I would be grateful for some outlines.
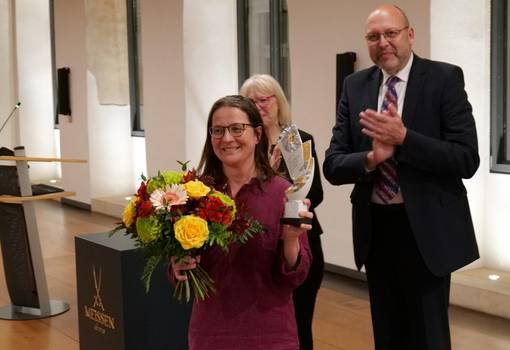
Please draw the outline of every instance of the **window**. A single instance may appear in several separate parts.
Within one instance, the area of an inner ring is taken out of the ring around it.
[[[510,133],[508,129],[510,122],[510,105],[508,104],[510,89],[507,88],[510,81],[510,48],[508,26],[510,22],[508,8],[506,0],[493,0],[491,8],[491,86],[491,163],[490,161],[491,172],[510,173]]]
[[[286,0],[237,0],[238,24],[238,45],[239,87],[250,76],[254,74],[270,74],[279,81],[286,95],[290,100],[290,75],[288,33],[288,13]]]
[[[58,104],[58,85],[56,63],[55,35],[54,5],[54,0],[50,0],[48,4],[49,4],[50,43],[51,47],[51,72],[52,76],[53,96],[53,104],[54,126],[55,129],[59,129]]]
[[[127,14],[128,53],[130,101],[131,127],[133,136],[144,136],[143,113],[142,109],[143,105],[142,97],[143,95],[142,91],[141,58],[141,32],[140,9],[139,0],[126,0]]]

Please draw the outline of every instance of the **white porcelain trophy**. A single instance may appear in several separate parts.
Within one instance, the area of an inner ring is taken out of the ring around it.
[[[288,200],[285,206],[285,212],[283,218],[280,220],[282,224],[289,224],[298,226],[302,223],[311,224],[311,219],[299,217],[299,212],[309,210],[303,201],[306,197],[310,189],[313,179],[314,173],[314,160],[312,157],[312,147],[311,140],[303,143],[300,137],[297,126],[293,124],[284,129],[280,135],[277,142],[286,165],[289,174],[293,184],[287,189],[286,193]]]

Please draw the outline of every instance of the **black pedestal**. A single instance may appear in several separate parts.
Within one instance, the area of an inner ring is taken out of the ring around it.
[[[134,241],[120,233],[108,238],[108,233],[80,235],[75,238],[78,300],[80,350],[187,350],[187,331],[189,318],[191,311],[191,304],[181,304],[172,298],[172,286],[167,279],[165,266],[154,272],[150,293],[146,294],[140,278],[143,267],[143,254],[135,248]]]

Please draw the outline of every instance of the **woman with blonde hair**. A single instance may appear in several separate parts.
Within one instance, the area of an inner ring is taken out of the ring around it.
[[[323,200],[323,191],[320,177],[319,164],[312,135],[299,129],[300,136],[303,141],[312,140],[312,155],[315,161],[315,170],[313,182],[307,197],[311,202],[310,210],[313,214],[312,228],[308,233],[308,239],[313,259],[307,278],[293,293],[293,298],[300,345],[300,350],[308,350],[313,349],[312,324],[314,308],[317,294],[323,277],[324,261],[320,237],[322,230],[314,210]],[[289,104],[280,85],[272,76],[265,74],[258,74],[250,77],[243,84],[240,90],[240,94],[249,98],[255,103],[262,118],[264,129],[271,145],[269,153],[271,166],[278,172],[290,180],[287,168],[276,143],[282,129],[292,123]]]

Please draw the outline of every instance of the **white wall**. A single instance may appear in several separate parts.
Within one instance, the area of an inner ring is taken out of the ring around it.
[[[88,89],[87,93],[88,131],[90,181],[91,198],[95,198],[128,194],[134,193],[134,184],[132,180],[133,157],[129,106],[103,105],[99,103],[96,77],[87,69],[87,83]]]
[[[148,174],[153,175],[159,170],[178,168],[177,161],[190,160],[190,166],[197,166],[199,161],[206,134],[206,120],[213,102],[224,95],[237,93],[237,67],[236,2],[232,0],[197,0],[193,1],[154,1],[150,3],[141,3],[142,15],[143,84],[144,98],[144,115]]]
[[[25,147],[27,156],[55,157],[55,148],[53,134],[54,117],[53,112],[53,89],[49,17],[49,5],[48,0],[35,1],[25,0],[15,1],[17,60],[19,98],[22,103],[22,107],[19,111],[19,121],[20,143]],[[57,174],[57,163],[32,162],[30,171],[31,179],[45,179],[54,178]]]
[[[80,0],[54,0],[54,11],[56,68],[66,67],[70,68],[70,104],[72,112],[72,117],[60,116],[60,153],[62,158],[83,159],[89,161],[88,117],[87,98],[87,88],[86,35],[85,31],[86,25],[84,2]],[[78,193],[71,199],[85,203],[90,203],[90,161],[86,164],[62,164],[62,188]]]
[[[0,127],[3,125],[14,106],[16,102],[17,90],[14,78],[15,76],[14,53],[14,41],[13,24],[11,12],[11,1],[7,0],[0,0],[0,91],[3,91],[0,94]],[[0,135],[0,147],[6,147],[12,149],[19,144],[18,125],[18,115],[13,115],[4,128]]]
[[[93,32],[87,31],[87,12],[86,3],[81,0],[55,0],[55,14],[56,66],[71,68],[70,86],[72,117],[61,116],[61,130],[60,134],[61,156],[65,158],[87,159],[88,164],[62,164],[62,184],[65,189],[77,192],[77,196],[71,199],[88,204],[92,198],[127,195],[134,192],[141,172],[146,173],[144,139],[131,137],[129,105],[101,104],[98,94],[98,79],[105,79],[104,75],[96,77],[89,67],[88,57],[92,60],[96,59],[87,54],[87,42],[94,39],[87,36]],[[118,45],[121,49],[128,50],[126,45]],[[113,84],[113,89],[118,85]]]
[[[134,193],[133,168],[133,141],[131,135],[131,124],[129,102],[129,90],[127,86],[128,74],[127,18],[125,1],[120,0],[107,4],[85,0],[86,28],[87,73],[86,81],[87,85],[87,99],[90,193],[92,198],[119,196]]]
[[[236,0],[196,0],[184,2],[184,68],[186,103],[186,160],[190,160],[191,165],[197,166],[199,161],[206,136],[206,124],[209,111],[213,103],[218,99],[226,95],[237,93],[238,85],[237,57]]]
[[[174,169],[177,160],[186,160],[186,128],[185,93],[183,53],[183,0],[168,1],[164,0],[141,1],[141,18],[143,70],[144,116],[148,175],[155,175],[158,170]]]
[[[481,166],[474,178],[466,182],[468,188],[471,208],[473,215],[482,258],[478,265],[482,264],[488,267],[510,271],[510,256],[508,252],[510,241],[508,218],[508,209],[510,205],[510,176],[506,174],[497,174],[489,172],[490,164],[490,0],[475,0],[468,2],[458,0],[446,2],[434,0],[430,2],[432,10],[435,14],[431,36],[433,54],[435,58],[458,63],[464,70],[469,99],[472,103],[478,131]]]
[[[197,165],[205,136],[205,121],[212,102],[221,96],[237,92],[236,10],[235,1],[201,1],[187,2],[185,7],[181,1],[154,1],[141,3],[142,62],[145,138],[129,138],[129,110],[127,106],[103,106],[98,103],[96,78],[88,69],[86,39],[86,10],[83,1],[76,0],[70,1],[56,0],[55,7],[57,67],[69,66],[71,70],[71,103],[73,111],[72,118],[62,117],[61,145],[63,157],[83,158],[89,161],[86,166],[64,165],[62,178],[64,187],[78,192],[76,199],[89,204],[91,198],[133,193],[141,173],[153,175],[158,170],[178,167],[176,160],[192,160],[191,164]],[[216,18],[225,18],[219,26]],[[215,26],[215,32],[210,31],[211,26]],[[185,36],[183,26],[187,27]]]
[[[490,260],[488,252],[489,247],[497,248],[487,238],[489,220],[486,216],[486,203],[491,203],[489,194],[487,190],[489,166],[490,128],[490,12],[489,1],[481,0],[473,0],[468,2],[460,0],[445,1],[431,0],[431,11],[434,15],[431,19],[431,55],[433,59],[458,65],[463,69],[468,97],[472,105],[478,133],[479,152],[481,161],[480,167],[473,178],[465,181],[468,193],[477,239],[479,245],[481,256],[480,260],[471,265],[471,267],[487,264]],[[504,245],[498,245],[505,250],[496,255],[506,254]],[[503,212],[499,211],[495,215],[503,218]],[[494,198],[503,197],[504,192],[500,191],[499,195]],[[510,259],[507,259],[507,268],[510,268]],[[510,185],[510,180],[506,185]],[[510,239],[506,242],[510,243]]]
[[[292,106],[293,118],[300,127],[314,135],[319,160],[322,164],[331,136],[331,130],[335,121],[335,110],[336,54],[348,51],[357,53],[356,71],[372,65],[368,55],[364,37],[366,16],[380,3],[376,1],[357,1],[354,6],[351,0],[322,0],[318,2],[303,0],[292,0],[288,3],[289,11],[289,34],[291,65],[292,97]],[[323,203],[316,210],[324,231],[322,238],[326,262],[355,269],[352,244],[351,207],[349,195],[353,185],[332,186],[322,177],[325,194]],[[425,57],[429,56],[429,8],[428,1],[408,1],[394,1],[407,13],[416,33],[415,52],[419,55]]]

